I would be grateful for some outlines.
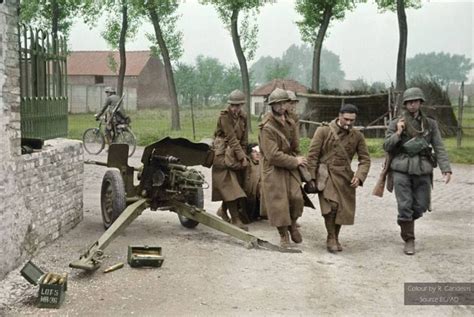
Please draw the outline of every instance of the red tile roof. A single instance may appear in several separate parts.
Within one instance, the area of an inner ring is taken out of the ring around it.
[[[292,91],[298,93],[307,93],[308,89],[307,87],[294,80],[280,79],[275,79],[261,86],[256,88],[252,93],[253,96],[268,96],[275,88],[279,88]]]
[[[119,51],[74,51],[68,56],[67,65],[67,71],[68,75],[92,75],[113,76],[118,74],[118,70],[120,63]],[[126,54],[126,76],[138,76],[147,62],[150,58],[151,51],[128,51]],[[115,74],[109,67],[108,55],[112,55],[117,64],[117,70]]]

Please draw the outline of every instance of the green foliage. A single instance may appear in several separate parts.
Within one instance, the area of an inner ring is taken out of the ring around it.
[[[105,40],[112,49],[116,49],[119,47],[120,35],[122,27],[122,1],[127,4],[126,0],[119,1],[113,0],[108,0],[103,2],[103,7],[105,12],[107,12],[107,17],[105,29],[100,33]],[[126,36],[126,40],[131,40],[136,36],[139,27],[142,21],[141,22],[140,16],[135,7],[128,5],[127,10],[127,22],[128,26]]]
[[[442,85],[452,82],[460,82],[466,80],[469,73],[473,66],[471,59],[464,56],[465,55],[460,55],[441,52],[439,53],[432,52],[430,53],[420,53],[411,58],[407,59],[406,65],[408,78],[411,79],[421,75],[436,80]]]
[[[35,26],[45,30],[52,30],[53,26],[53,20],[57,19],[58,30],[67,38],[69,34],[74,18],[81,17],[86,21],[89,21],[88,17],[93,15],[98,12],[96,1],[92,0],[20,0],[20,21],[23,23]]]
[[[302,39],[308,43],[313,44],[315,41],[320,27],[323,21],[323,15],[325,10],[329,8],[331,9],[331,20],[338,20],[343,19],[347,10],[352,10],[355,6],[356,1],[350,0],[297,0],[295,8],[298,13],[302,16],[302,20],[296,22],[297,26],[299,27]]]
[[[196,59],[196,67],[198,82],[198,93],[204,97],[206,106],[209,105],[209,97],[216,94],[219,88],[219,83],[222,82],[224,73],[225,66],[221,63],[220,63],[218,59],[210,57],[204,57],[203,55],[199,55]]]
[[[107,65],[112,72],[116,74],[118,73],[118,64],[114,57],[114,55],[113,53],[109,53],[107,56]]]
[[[252,77],[256,82],[260,84],[277,77],[295,80],[307,86],[311,86],[311,82],[313,51],[308,45],[302,45],[298,46],[293,44],[284,52],[281,58],[266,56],[260,58],[251,66]],[[341,81],[343,81],[345,75],[341,68],[339,56],[328,50],[323,49],[321,56],[321,71],[322,85],[323,89],[333,88],[339,88]],[[288,67],[288,74],[284,73],[272,78],[267,76],[268,70],[272,70],[282,68],[281,64]]]
[[[383,12],[388,10],[391,11],[396,12],[397,10],[397,0],[375,0],[376,3],[379,9]],[[421,0],[404,0],[404,5],[405,9],[408,8],[412,8],[417,9],[421,7]]]
[[[188,65],[184,63],[177,63],[174,68],[175,80],[177,91],[177,93],[190,103],[192,99],[197,95],[198,85],[198,81],[196,71],[194,66]]]
[[[266,70],[265,75],[265,79],[266,81],[270,81],[274,79],[281,78],[281,79],[288,78],[290,71],[290,66],[285,63],[277,60],[274,64],[267,67]]]

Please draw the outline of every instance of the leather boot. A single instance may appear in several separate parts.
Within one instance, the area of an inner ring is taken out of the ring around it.
[[[342,251],[343,249],[341,244],[340,243],[338,237],[339,239],[339,233],[341,229],[342,225],[340,225],[336,224],[335,227],[335,234],[337,249],[337,251]]]
[[[415,244],[414,221],[407,221],[401,222],[400,220],[399,224],[401,229],[401,237],[405,243],[404,249],[404,253],[408,255],[411,255],[415,254]]]
[[[216,214],[223,220],[230,223],[231,221],[227,213],[227,207],[225,203],[223,202],[221,206],[217,211]]]
[[[283,226],[281,227],[277,227],[280,237],[280,246],[283,248],[288,248],[290,243],[289,238],[288,226]]]
[[[292,223],[288,228],[291,238],[292,241],[296,243],[300,243],[303,241],[301,233],[299,232],[297,223],[295,218],[295,220],[292,220]]]
[[[336,216],[334,212],[332,212],[324,216],[326,229],[328,234],[327,237],[327,250],[332,253],[338,251],[336,239],[335,226],[335,216]]]
[[[243,224],[240,218],[239,214],[238,205],[237,201],[233,201],[231,202],[226,202],[229,212],[231,216],[231,224],[232,224],[238,227],[243,230],[248,231],[248,227]]]

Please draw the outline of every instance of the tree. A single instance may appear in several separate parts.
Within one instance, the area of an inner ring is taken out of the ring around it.
[[[198,89],[198,78],[196,70],[194,66],[183,63],[177,63],[175,69],[175,76],[177,91],[183,98],[184,100],[189,102],[190,105],[193,105]]]
[[[313,45],[312,78],[312,89],[318,94],[320,90],[320,72],[321,74],[320,64],[323,41],[329,26],[331,19],[336,20],[343,19],[346,11],[354,8],[356,0],[296,0],[296,11],[301,15],[303,19],[297,22],[303,40]]]
[[[148,38],[158,45],[151,48],[153,53],[157,56],[161,56],[164,65],[168,86],[168,90],[171,101],[171,130],[180,130],[180,126],[179,107],[177,97],[176,88],[171,60],[178,60],[182,53],[182,33],[176,27],[176,22],[178,18],[176,11],[180,2],[173,0],[168,1],[158,0],[133,0],[133,4],[137,12],[148,17],[152,23],[154,31],[154,36],[148,35]]]
[[[209,105],[209,98],[217,93],[218,93],[219,84],[223,79],[225,67],[218,59],[210,57],[204,57],[203,55],[199,55],[196,59],[196,69],[198,81],[198,90],[199,94],[203,96],[206,107]]]
[[[251,25],[250,21],[249,14],[254,13],[263,5],[265,1],[259,0],[201,0],[202,3],[214,5],[226,27],[230,30],[234,48],[238,61],[240,67],[243,91],[247,98],[247,112],[250,113],[250,81],[247,63],[247,59],[252,60],[257,46],[256,37],[258,30],[256,25]],[[239,15],[242,13],[247,14],[242,20],[239,26]],[[251,132],[251,118],[249,115],[247,127]]]
[[[275,62],[275,64],[268,67],[267,67],[265,75],[266,79],[266,81],[270,81],[274,79],[280,78],[284,79],[289,77],[288,76],[290,72],[290,66],[285,63],[279,60]]]
[[[126,0],[122,0],[118,2],[114,0],[108,0],[102,3],[102,4],[108,13],[108,17],[105,30],[101,34],[102,36],[113,49],[119,49],[120,60],[117,85],[117,93],[120,97],[123,93],[123,88],[126,69],[126,49],[125,47],[126,39],[130,39],[134,37],[138,29],[139,17],[133,6],[130,6]],[[112,56],[109,62],[116,69],[116,62]]]
[[[396,90],[402,91],[406,89],[406,71],[405,73],[406,65],[406,55],[408,36],[408,28],[405,9],[410,7],[417,8],[421,6],[421,0],[376,0],[378,7],[382,10],[389,10],[397,12],[399,31],[399,45],[397,58],[396,79]]]
[[[407,69],[407,75],[410,80],[418,76],[424,76],[435,80],[442,85],[446,85],[452,82],[461,82],[467,79],[468,74],[473,67],[471,60],[463,55],[458,55],[441,52],[439,53],[432,52],[430,53],[420,53],[411,58],[407,59],[406,65]]]

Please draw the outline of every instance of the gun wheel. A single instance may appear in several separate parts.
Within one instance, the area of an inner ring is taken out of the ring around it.
[[[203,208],[204,206],[204,195],[203,190],[204,189],[200,188],[188,199],[187,203],[191,204],[199,208]],[[191,229],[196,227],[196,226],[200,223],[196,221],[185,217],[178,214],[178,217],[181,224],[183,226]]]
[[[115,169],[111,169],[106,172],[103,178],[101,192],[101,212],[104,226],[107,230],[120,215],[126,207],[126,201],[125,188],[123,180],[121,175],[119,171]]]

